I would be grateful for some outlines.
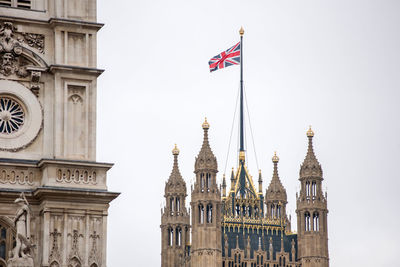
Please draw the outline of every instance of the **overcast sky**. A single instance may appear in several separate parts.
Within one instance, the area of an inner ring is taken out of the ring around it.
[[[193,179],[194,160],[201,147],[203,133],[201,125],[206,115],[210,124],[210,142],[219,164],[218,182],[222,180],[239,82],[239,66],[234,66],[209,74],[207,60],[239,41],[238,28],[244,26],[244,76],[247,99],[259,166],[264,177],[264,193],[272,176],[272,156],[275,149],[280,157],[279,174],[288,196],[288,213],[292,214],[292,223],[296,228],[295,195],[299,187],[298,172],[307,150],[306,130],[311,124],[315,132],[314,149],[324,171],[323,189],[328,191],[330,267],[363,266],[397,266],[400,247],[399,220],[400,186],[400,106],[400,1],[352,1],[348,0],[326,1],[235,1],[187,0],[121,1],[98,0],[98,21],[106,24],[98,35],[98,66],[106,70],[98,79],[97,161],[114,162],[115,166],[108,173],[109,190],[123,193],[110,205],[108,225],[108,266],[160,266],[160,212],[165,183],[172,169],[172,148],[176,142],[181,152],[179,158],[180,169],[189,189]],[[252,175],[257,178],[257,168],[249,129],[247,129],[249,168]],[[227,170],[236,165],[237,135],[236,123]]]

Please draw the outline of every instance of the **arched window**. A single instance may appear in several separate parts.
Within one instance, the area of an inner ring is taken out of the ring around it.
[[[281,207],[279,206],[277,206],[277,213],[276,211],[277,215],[277,218],[280,218],[281,216]]]
[[[212,223],[212,217],[213,209],[212,204],[208,204],[207,207],[207,223]]]
[[[59,267],[59,265],[57,261],[53,261],[50,265],[50,267]]]
[[[313,181],[312,184],[312,194],[314,198],[317,194],[317,186],[315,181]]]
[[[172,196],[170,199],[170,211],[172,215],[174,211],[174,199]]]
[[[273,204],[271,204],[271,218],[275,218],[276,214],[275,213],[275,208]]]
[[[182,229],[179,227],[177,227],[176,230],[176,243],[175,241],[176,246],[181,246],[182,244]]]
[[[15,244],[15,233],[12,231],[10,223],[5,222],[0,219],[0,267],[5,267],[7,266],[6,262],[8,261],[8,253],[12,248]]]
[[[204,192],[205,183],[204,178],[205,180],[204,175],[204,173],[201,173],[200,176],[200,180],[201,192]]]
[[[305,231],[309,231],[311,230],[310,227],[310,214],[311,213],[307,212],[305,214]]]
[[[176,199],[176,203],[175,207],[177,212],[180,212],[180,199],[178,196]]]
[[[211,175],[210,173],[206,173],[206,185],[208,193],[210,191],[211,183]]]
[[[238,203],[236,206],[236,215],[239,216],[240,216],[240,207]]]
[[[168,228],[168,244],[169,246],[173,246],[173,230],[172,228]]]
[[[313,231],[319,231],[319,214],[318,212],[314,212],[313,215]]]
[[[310,183],[308,180],[306,183],[306,196],[309,197],[310,195]]]
[[[202,224],[204,223],[204,207],[201,203],[198,207],[199,209],[199,223]]]

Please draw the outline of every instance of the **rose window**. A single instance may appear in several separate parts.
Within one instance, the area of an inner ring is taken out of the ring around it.
[[[19,103],[12,99],[7,97],[0,97],[0,134],[10,134],[15,132],[19,130],[22,126],[24,122],[25,115],[24,111],[22,107]]]

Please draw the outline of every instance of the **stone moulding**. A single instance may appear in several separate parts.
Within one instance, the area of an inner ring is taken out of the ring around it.
[[[39,161],[33,161],[21,162],[20,160],[6,159],[2,159],[0,162],[0,188],[9,188],[17,186],[28,189],[32,189],[39,186],[61,187],[65,187],[106,190],[106,173],[114,164],[82,161],[68,160],[43,159]]]

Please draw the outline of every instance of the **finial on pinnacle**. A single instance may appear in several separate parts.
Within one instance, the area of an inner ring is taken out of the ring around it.
[[[209,129],[210,126],[208,122],[207,123],[207,118],[205,118],[205,120],[203,124],[202,123],[202,128],[205,129]]]
[[[180,150],[178,149],[176,143],[172,151],[173,156],[174,155],[179,155]]]
[[[274,156],[272,158],[272,162],[274,163],[278,163],[279,162],[279,158],[276,154],[276,150],[274,153]]]
[[[313,137],[314,135],[314,133],[311,127],[311,126],[310,124],[309,129],[307,132],[307,136],[309,137]]]
[[[244,30],[242,26],[239,31],[241,37],[242,36],[244,35]]]

